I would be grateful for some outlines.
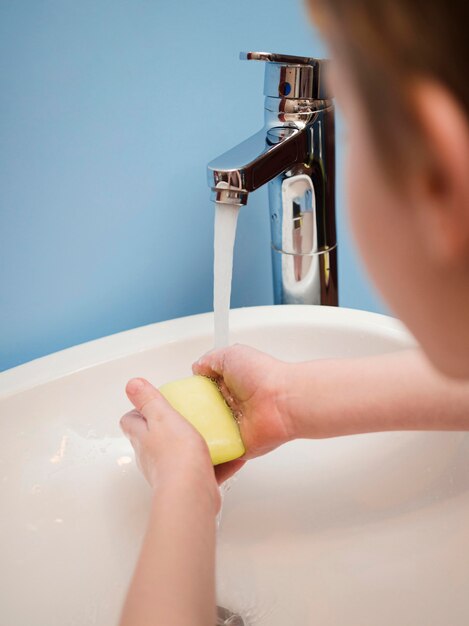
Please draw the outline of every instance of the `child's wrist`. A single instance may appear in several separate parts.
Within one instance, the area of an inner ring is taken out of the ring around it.
[[[292,400],[295,394],[295,389],[296,371],[295,373],[296,364],[284,362],[281,362],[278,374],[277,395],[277,405],[286,433],[287,441],[293,440],[302,437],[298,430],[298,417],[295,413],[294,406]]]
[[[218,513],[220,506],[220,494],[218,486],[215,479],[214,471],[212,465],[208,468],[194,467],[183,463],[172,467],[170,471],[160,476],[153,489],[153,500],[157,501],[161,499],[182,499],[198,506],[206,508],[214,515]]]
[[[291,440],[305,438],[325,436],[322,430],[323,425],[320,417],[325,409],[321,406],[321,400],[324,395],[323,389],[328,379],[324,376],[323,367],[324,361],[318,361],[317,367],[311,363],[285,363],[280,394],[282,398],[280,402],[284,418],[284,422]]]

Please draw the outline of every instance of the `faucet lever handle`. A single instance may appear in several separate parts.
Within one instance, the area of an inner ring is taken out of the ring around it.
[[[267,52],[260,52],[250,51],[248,52],[240,52],[239,60],[252,60],[292,65],[306,65],[315,66],[319,64],[322,60],[311,57],[296,56]]]

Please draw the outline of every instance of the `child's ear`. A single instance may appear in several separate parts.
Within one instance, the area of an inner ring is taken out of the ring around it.
[[[447,265],[469,266],[469,117],[453,95],[443,86],[433,82],[420,82],[413,87],[412,94],[429,158],[423,174],[419,178],[417,186],[420,225],[429,252],[437,262]]]

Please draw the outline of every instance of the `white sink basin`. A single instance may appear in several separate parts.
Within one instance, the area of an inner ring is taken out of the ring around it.
[[[461,626],[469,623],[469,437],[461,433],[399,433],[362,436],[315,442],[297,441],[248,464],[233,482],[225,500],[219,538],[218,565],[219,603],[240,612],[253,625],[285,626]],[[129,407],[123,388],[130,376],[146,376],[157,385],[190,373],[190,363],[212,346],[212,316],[204,315],[145,327],[80,346],[0,374],[0,556],[0,623],[10,626],[110,626],[116,623],[147,517],[150,492],[135,465],[131,447],[119,432],[118,419]],[[269,307],[232,311],[232,340],[247,343],[288,360],[383,353],[411,346],[414,342],[397,322],[382,316],[350,310],[307,307]]]

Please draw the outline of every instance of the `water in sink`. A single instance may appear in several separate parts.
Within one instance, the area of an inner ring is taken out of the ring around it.
[[[221,348],[229,345],[229,317],[233,260],[233,251],[239,210],[239,206],[217,202],[215,206],[214,265],[214,295],[213,299],[214,309],[214,348]]]

